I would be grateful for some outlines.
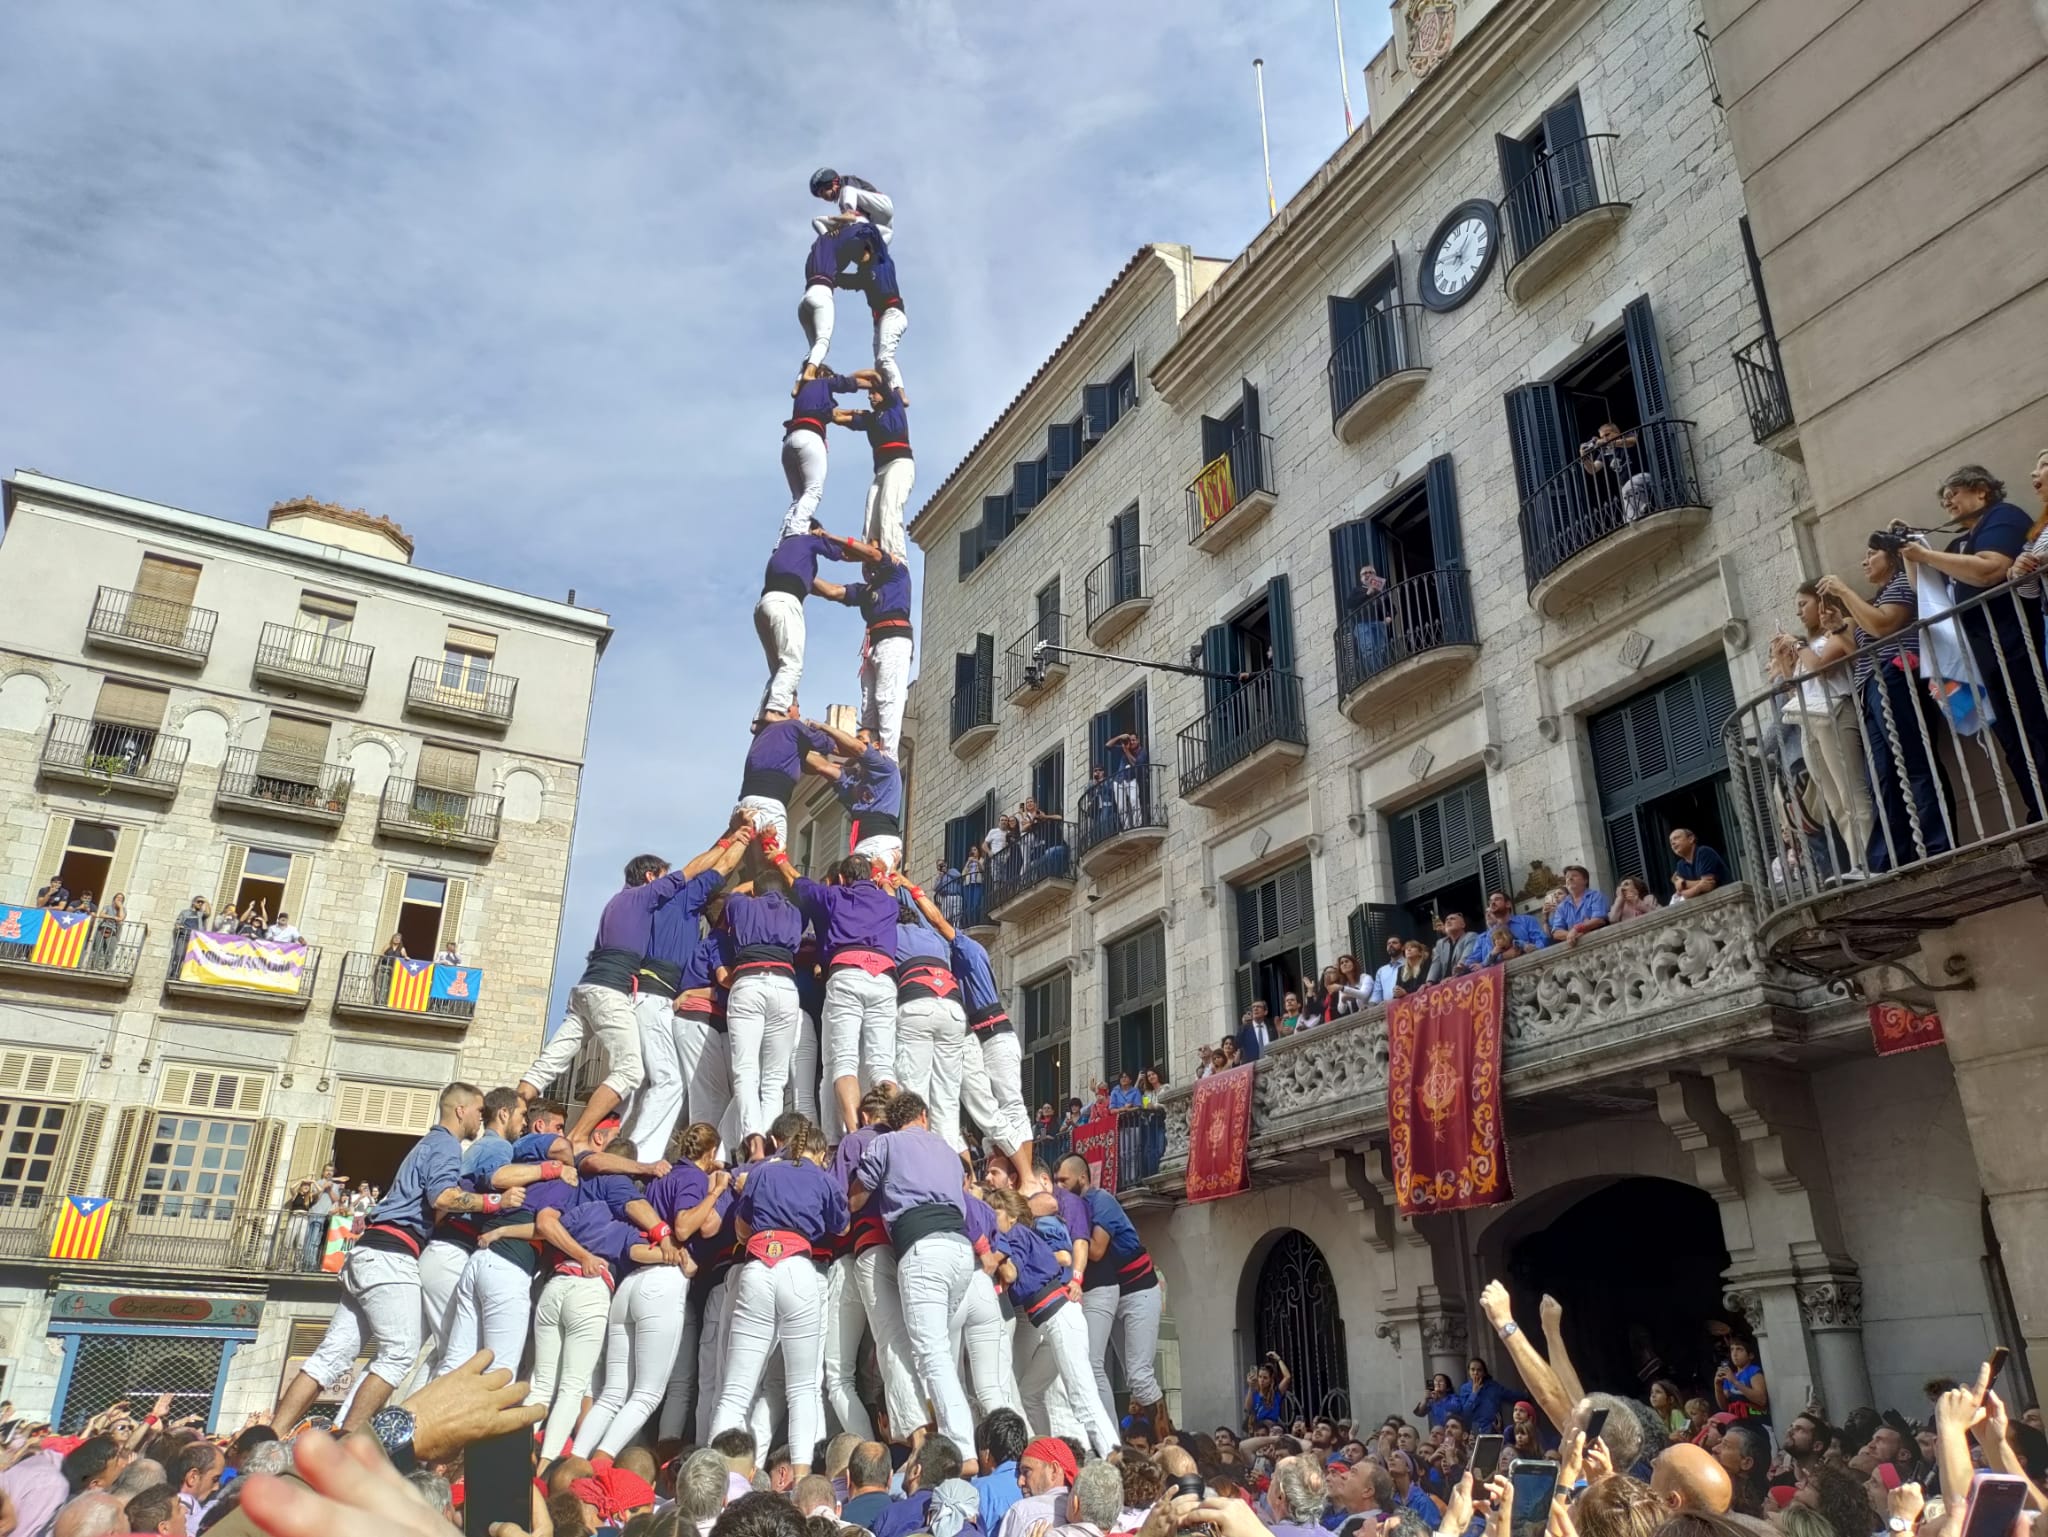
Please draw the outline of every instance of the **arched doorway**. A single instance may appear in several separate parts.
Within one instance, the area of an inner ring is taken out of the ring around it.
[[[1334,1278],[1319,1247],[1303,1233],[1291,1229],[1281,1233],[1265,1252],[1253,1287],[1252,1328],[1255,1360],[1270,1351],[1279,1355],[1292,1372],[1292,1409],[1305,1417],[1326,1414],[1334,1418],[1349,1416],[1348,1358]]]
[[[1628,1177],[1605,1185],[1565,1206],[1544,1225],[1509,1239],[1502,1257],[1517,1316],[1535,1323],[1540,1298],[1547,1293],[1563,1305],[1565,1342],[1585,1388],[1644,1397],[1654,1377],[1670,1377],[1691,1393],[1712,1380],[1716,1360],[1708,1320],[1731,1321],[1723,1303],[1723,1275],[1729,1263],[1716,1202],[1699,1188],[1662,1178]]]

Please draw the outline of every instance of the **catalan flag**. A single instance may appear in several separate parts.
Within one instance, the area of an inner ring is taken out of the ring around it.
[[[432,962],[392,958],[390,965],[386,1004],[391,1009],[406,1012],[427,1013],[432,988],[434,968]]]
[[[83,913],[45,911],[38,935],[30,956],[31,964],[56,968],[75,969],[80,965],[92,927],[92,915]]]
[[[69,1196],[65,1200],[52,1235],[49,1251],[49,1258],[71,1260],[93,1260],[99,1258],[106,1236],[112,1210],[110,1198]]]

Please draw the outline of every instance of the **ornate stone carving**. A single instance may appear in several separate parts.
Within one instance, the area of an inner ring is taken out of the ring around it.
[[[1184,1097],[1164,1103],[1164,1145],[1161,1164],[1185,1166],[1188,1156],[1190,1129],[1191,1098]]]
[[[1374,1333],[1376,1338],[1386,1340],[1397,1353],[1401,1350],[1399,1326],[1391,1320],[1382,1320],[1375,1325]]]
[[[1799,1302],[1803,1321],[1808,1328],[1860,1329],[1862,1320],[1863,1286],[1859,1279],[1835,1278],[1802,1285],[1799,1290]]]
[[[1619,654],[1620,664],[1631,671],[1639,670],[1648,658],[1652,645],[1651,637],[1632,629],[1624,636]]]
[[[1418,1318],[1425,1350],[1432,1355],[1465,1355],[1468,1341],[1466,1321],[1462,1313],[1445,1310],[1426,1311]]]
[[[1761,1293],[1753,1290],[1738,1289],[1726,1292],[1724,1301],[1729,1310],[1742,1319],[1753,1337],[1762,1333],[1765,1316]]]
[[[1413,779],[1420,780],[1427,776],[1434,763],[1434,756],[1426,745],[1418,744],[1408,762],[1409,773]]]
[[[1254,1084],[1252,1107],[1255,1131],[1279,1118],[1296,1116],[1338,1103],[1354,1105],[1366,1099],[1384,1100],[1387,1070],[1387,1042],[1383,1007],[1376,1007],[1365,1014],[1347,1017],[1333,1026],[1315,1028],[1271,1045],[1260,1060]]]
[[[1454,0],[1407,0],[1405,15],[1407,30],[1406,58],[1409,69],[1417,79],[1425,78],[1449,51],[1456,38],[1457,8]]]

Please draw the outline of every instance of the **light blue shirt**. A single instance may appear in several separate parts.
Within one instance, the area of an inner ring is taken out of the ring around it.
[[[1609,912],[1606,898],[1598,889],[1590,887],[1581,898],[1574,899],[1569,896],[1557,907],[1552,923],[1559,930],[1569,930],[1590,919],[1607,919]]]
[[[1510,916],[1502,926],[1507,928],[1517,944],[1526,949],[1543,948],[1550,942],[1538,919],[1533,915],[1517,913]],[[1497,958],[1490,948],[1488,955],[1489,962]]]
[[[1400,970],[1399,960],[1386,963],[1375,972],[1371,996],[1368,1001],[1373,1003],[1390,1002],[1394,999],[1396,983]]]

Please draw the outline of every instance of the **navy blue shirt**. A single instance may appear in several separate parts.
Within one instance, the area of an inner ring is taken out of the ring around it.
[[[871,880],[828,886],[800,877],[795,884],[794,897],[820,937],[821,949],[828,959],[843,949],[866,948],[894,958],[898,904],[894,893]]]
[[[936,932],[920,921],[899,921],[896,926],[896,957],[900,962],[916,958],[945,965],[949,958],[948,947]]]
[[[879,409],[853,412],[847,426],[865,432],[870,442],[876,467],[894,458],[907,456],[911,453],[907,409],[900,390],[894,390],[888,403]]]
[[[424,1242],[430,1234],[435,1218],[434,1203],[440,1194],[457,1186],[462,1174],[463,1151],[459,1139],[445,1127],[437,1124],[409,1151],[396,1172],[387,1193],[370,1214],[371,1223],[401,1229]]]
[[[825,535],[804,533],[786,536],[777,542],[764,568],[763,592],[782,591],[801,599],[809,594],[821,559],[841,559],[838,543]]]
[[[708,869],[686,883],[679,894],[654,911],[648,940],[643,953],[648,960],[679,966],[684,965],[696,948],[701,935],[701,914],[711,898],[724,883],[724,877],[714,869]]]
[[[616,1217],[625,1220],[627,1204],[643,1198],[645,1193],[638,1181],[630,1175],[615,1173],[581,1176],[578,1188],[581,1194],[580,1204],[596,1203],[604,1205]]]
[[[879,813],[892,817],[900,816],[902,806],[902,785],[900,769],[895,760],[878,748],[870,747],[846,764],[834,788],[839,799],[853,813]]]
[[[615,1282],[635,1268],[630,1257],[631,1248],[644,1241],[641,1232],[630,1223],[616,1218],[602,1203],[590,1203],[563,1214],[562,1223],[568,1235],[587,1250],[610,1265]]]
[[[2026,548],[2032,519],[2015,504],[2000,501],[1986,508],[1971,526],[1946,546],[1948,552],[1965,554],[1996,553],[2015,559]],[[1955,600],[1959,603],[1990,589],[1951,578],[1950,583]],[[2010,612],[2010,605],[1996,605],[2005,612]]]
[[[835,745],[829,737],[801,720],[788,719],[771,722],[756,733],[746,755],[740,796],[752,794],[785,802],[803,773],[805,752],[831,753]]]
[[[752,1230],[777,1229],[797,1232],[814,1244],[846,1229],[850,1216],[845,1193],[823,1168],[807,1160],[776,1158],[754,1165],[746,1175],[745,1187],[736,1204],[735,1215],[746,1220]]]
[[[1082,1198],[1086,1205],[1092,1226],[1101,1229],[1108,1235],[1109,1243],[1104,1258],[1128,1258],[1143,1252],[1143,1246],[1134,1226],[1115,1197],[1098,1188],[1091,1188]]]
[[[844,585],[842,601],[846,606],[857,607],[871,627],[878,619],[900,617],[907,620],[911,610],[912,596],[910,573],[906,564],[885,558],[882,563],[865,566],[864,573],[869,579]]]
[[[796,957],[795,978],[800,1005],[815,1023],[822,1011],[825,981],[823,973],[819,966],[819,956],[815,937],[801,944]]]
[[[806,287],[819,283],[831,285],[855,262],[863,249],[883,246],[872,223],[856,222],[834,228],[816,238],[807,255],[805,274]]]
[[[1710,877],[1723,884],[1730,882],[1732,877],[1722,857],[1711,847],[1701,843],[1696,845],[1692,859],[1676,861],[1675,874],[1680,878],[1688,881]]]
[[[1001,999],[987,951],[982,945],[964,932],[956,930],[950,949],[951,970],[961,985],[964,1005],[970,1014],[1001,1008]]]
[[[901,307],[902,298],[897,274],[889,248],[871,223],[857,223],[848,227],[849,232],[865,232],[862,238],[873,255],[872,261],[850,273],[840,273],[836,278],[837,286],[864,292],[872,310],[878,313],[891,304]]]
[[[784,423],[786,429],[802,428],[816,431],[823,438],[831,421],[837,395],[859,391],[866,387],[849,377],[835,374],[822,374],[812,379],[800,380],[793,400],[792,417]]]
[[[1021,1305],[1041,1297],[1050,1289],[1070,1279],[1070,1271],[1057,1260],[1054,1246],[1030,1226],[1022,1223],[1013,1225],[1007,1232],[998,1231],[991,1241],[993,1247],[1010,1259],[1017,1272],[1017,1279],[1009,1287],[1011,1301]]]
[[[793,952],[802,939],[804,920],[801,910],[778,890],[756,894],[743,893],[728,897],[722,920],[730,933],[736,952],[756,945],[773,945]]]

